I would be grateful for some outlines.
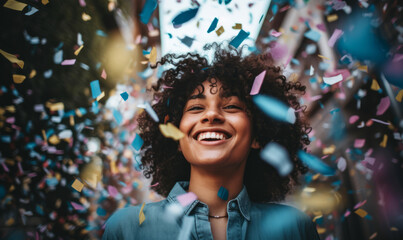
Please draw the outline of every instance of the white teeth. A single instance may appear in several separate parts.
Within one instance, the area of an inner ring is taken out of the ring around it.
[[[200,133],[198,136],[197,140],[200,141],[204,140],[205,139],[214,139],[221,140],[225,139],[225,135],[221,133],[215,132],[203,132],[205,133]]]

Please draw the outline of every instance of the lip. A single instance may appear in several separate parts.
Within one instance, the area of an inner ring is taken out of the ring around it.
[[[198,130],[190,136],[195,140],[198,142],[202,142],[197,140],[197,136],[201,133],[206,132],[217,132],[225,134],[226,138],[226,139],[214,141],[210,141],[213,142],[226,141],[232,137],[232,134],[231,134],[227,131],[221,128],[206,128]]]

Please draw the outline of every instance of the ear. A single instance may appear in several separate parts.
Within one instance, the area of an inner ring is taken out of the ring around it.
[[[253,139],[252,143],[251,144],[251,148],[254,149],[260,149],[261,147],[259,143],[258,143],[256,139]]]

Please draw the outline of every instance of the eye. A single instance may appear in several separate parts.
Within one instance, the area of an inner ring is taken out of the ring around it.
[[[195,111],[202,110],[204,109],[200,106],[192,106],[188,108],[187,111]]]
[[[223,108],[225,109],[238,109],[242,110],[242,108],[236,105],[228,105]]]

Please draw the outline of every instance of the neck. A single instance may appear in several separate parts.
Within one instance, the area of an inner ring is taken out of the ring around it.
[[[235,169],[228,170],[213,171],[197,167],[192,165],[191,170],[189,188],[189,192],[193,192],[197,195],[199,200],[208,205],[209,209],[209,215],[222,216],[227,215],[226,207],[229,200],[233,199],[241,192],[243,185],[243,178],[245,166],[243,165],[239,166]],[[228,190],[228,199],[224,200],[218,197],[218,192],[221,186]]]

